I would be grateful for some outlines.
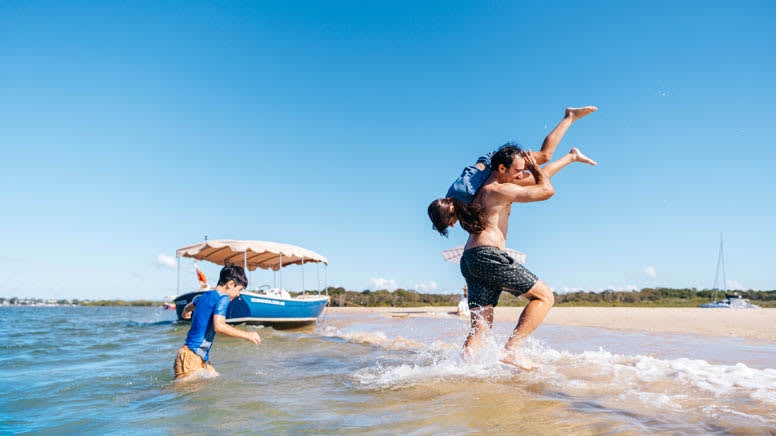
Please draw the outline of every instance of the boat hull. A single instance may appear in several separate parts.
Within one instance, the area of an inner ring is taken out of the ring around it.
[[[295,298],[276,298],[250,292],[243,292],[238,297],[231,301],[227,309],[226,321],[230,323],[244,323],[291,327],[315,323],[329,301],[329,297],[324,295],[301,299]],[[198,291],[181,295],[175,299],[178,320],[185,321],[180,317],[184,307],[197,296],[204,292]]]

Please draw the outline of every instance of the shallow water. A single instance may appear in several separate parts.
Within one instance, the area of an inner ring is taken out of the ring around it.
[[[776,424],[776,345],[720,338],[629,333],[601,329],[542,325],[525,347],[525,355],[543,365],[538,371],[522,372],[498,363],[499,351],[513,325],[498,322],[487,346],[474,362],[462,362],[459,345],[466,331],[466,322],[453,318],[392,318],[380,315],[327,315],[319,326],[297,332],[255,327],[264,339],[261,347],[219,336],[210,355],[221,377],[172,384],[172,364],[189,326],[172,322],[175,314],[158,308],[0,307],[0,319],[8,336],[0,351],[0,434],[225,434],[451,434],[772,434]]]

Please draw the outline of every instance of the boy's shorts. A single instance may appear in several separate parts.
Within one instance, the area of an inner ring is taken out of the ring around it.
[[[207,368],[209,364],[202,359],[202,358],[191,350],[188,346],[184,345],[178,351],[174,365],[175,377],[176,379],[194,374]]]

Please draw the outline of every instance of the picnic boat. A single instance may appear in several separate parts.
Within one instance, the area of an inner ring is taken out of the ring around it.
[[[227,310],[226,321],[230,323],[242,323],[259,324],[276,327],[293,327],[315,323],[330,300],[329,295],[319,290],[315,293],[304,292],[304,265],[310,263],[327,266],[328,262],[324,256],[307,249],[292,245],[273,242],[250,240],[205,240],[204,242],[181,248],[176,251],[178,270],[178,295],[174,300],[178,319],[182,321],[181,314],[185,305],[207,290],[202,288],[196,291],[180,293],[180,259],[187,258],[211,262],[219,265],[242,264],[247,272],[261,269],[273,271],[273,286],[265,285],[241,291],[240,295],[230,302]],[[296,264],[302,267],[302,293],[294,297],[282,287],[282,268]],[[197,267],[197,271],[201,283],[204,277]],[[320,268],[318,268],[318,289],[320,289]]]

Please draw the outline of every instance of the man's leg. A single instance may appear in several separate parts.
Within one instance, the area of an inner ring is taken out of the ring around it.
[[[566,108],[565,115],[562,120],[545,139],[539,152],[532,152],[533,156],[540,165],[550,161],[557,146],[573,122],[597,110],[596,106],[588,106],[580,108]]]
[[[543,320],[554,303],[554,296],[548,286],[539,279],[529,291],[521,295],[529,300],[521,314],[517,325],[505,346],[506,357],[502,361],[518,366],[524,369],[534,369],[538,366],[517,357],[516,352],[527,336],[537,328]]]
[[[478,308],[470,309],[471,317],[471,327],[464,345],[464,357],[469,358],[482,348],[483,341],[488,330],[492,327],[493,319],[494,307],[491,305]]]

